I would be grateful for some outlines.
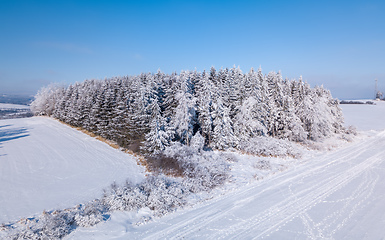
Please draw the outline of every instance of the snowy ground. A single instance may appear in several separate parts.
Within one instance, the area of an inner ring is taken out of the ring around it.
[[[381,114],[385,114],[385,106],[382,102],[375,105],[343,105],[347,125],[355,124],[361,134],[355,141],[332,151],[308,154],[300,161],[277,159],[270,160],[273,171],[265,170],[267,177],[257,182],[254,177],[263,176],[263,170],[255,171],[246,156],[240,157],[241,164],[235,164],[232,172],[244,186],[229,184],[237,189],[226,189],[227,193],[197,205],[138,226],[135,223],[139,218],[150,214],[144,209],[136,213],[118,212],[112,214],[111,219],[92,228],[79,229],[66,238],[71,239],[216,239],[220,238],[233,239],[249,239],[253,238],[282,239],[379,239],[385,238],[385,211],[385,182],[385,128]],[[363,132],[372,129],[377,130]]]
[[[128,178],[134,182],[144,179],[143,169],[136,164],[136,160],[128,155],[78,131],[49,118],[39,117],[28,118],[0,120],[0,223],[18,220],[23,218],[41,214],[43,210],[61,209],[74,206],[80,203],[89,201],[101,196],[103,188],[107,187],[114,181],[123,182]]]
[[[385,126],[384,121],[385,105],[382,101],[375,105],[342,105],[347,125],[356,125],[361,134],[353,141],[335,150],[322,152],[304,151],[303,159],[260,158],[237,154],[231,166],[232,182],[213,192],[211,200],[199,203],[160,218],[153,218],[146,224],[136,225],[140,219],[152,217],[149,209],[144,208],[136,212],[114,212],[109,220],[90,228],[79,228],[65,238],[70,239],[214,239],[222,238],[235,239],[265,238],[272,239],[380,239],[385,237],[385,200]],[[84,134],[48,118],[31,118],[27,119],[0,120],[0,222],[8,221],[39,214],[45,209],[70,207],[100,196],[101,190],[113,181],[123,181],[127,177],[137,180],[144,178],[143,169],[138,166],[132,158]]]
[[[221,238],[232,239],[249,239],[253,238],[282,239],[380,239],[384,237],[385,210],[385,164],[383,156],[385,152],[385,132],[381,132],[374,137],[351,145],[330,153],[319,156],[304,164],[290,169],[265,180],[244,186],[235,191],[194,207],[175,213],[141,226],[132,225],[128,220],[132,217],[127,213],[118,212],[112,216],[111,220],[91,228],[85,228],[70,235],[69,239],[217,239]]]

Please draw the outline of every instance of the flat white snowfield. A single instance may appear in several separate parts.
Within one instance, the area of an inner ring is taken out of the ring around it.
[[[0,120],[0,223],[15,221],[23,218],[41,214],[44,210],[61,209],[75,206],[80,203],[85,203],[101,196],[103,188],[107,188],[113,182],[124,182],[127,178],[136,183],[144,178],[144,169],[137,165],[135,159],[129,155],[112,148],[106,144],[50,118],[38,117],[31,118]]]

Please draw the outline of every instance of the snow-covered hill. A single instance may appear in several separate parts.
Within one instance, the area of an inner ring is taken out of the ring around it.
[[[230,239],[362,239],[380,239],[384,237],[385,210],[385,157],[385,130],[372,137],[355,143],[333,152],[323,154],[309,160],[306,164],[295,167],[268,179],[245,186],[230,193],[189,209],[172,214],[145,225],[136,226],[127,221],[131,216],[121,212],[115,213],[110,221],[100,224],[93,228],[85,228],[73,233],[68,239],[217,239],[221,238]]]
[[[228,239],[371,239],[380,239],[385,237],[385,231],[383,227],[385,223],[385,204],[383,200],[385,196],[385,127],[380,116],[385,114],[385,104],[380,102],[375,105],[355,105],[343,106],[347,124],[357,124],[358,130],[374,130],[364,132],[352,143],[347,144],[341,148],[330,152],[322,152],[312,156],[308,156],[303,159],[304,164],[291,165],[287,171],[247,185],[203,203],[187,209],[182,210],[138,227],[132,219],[147,215],[145,210],[136,213],[117,212],[111,215],[111,219],[92,228],[79,229],[68,236],[68,239],[211,239],[223,238]]]
[[[94,199],[101,196],[103,188],[107,188],[113,182],[124,182],[127,178],[136,183],[144,178],[144,169],[138,165],[133,157],[109,146],[85,134],[49,118],[41,117],[28,118],[0,120],[0,223],[14,221],[27,217],[40,214],[45,210],[71,207]]]
[[[303,159],[267,158],[253,158],[238,154],[231,164],[232,182],[211,193],[212,199],[177,211],[160,218],[152,218],[150,209],[146,208],[130,212],[115,211],[108,220],[89,228],[78,228],[65,238],[70,239],[211,239],[215,238],[242,239],[259,238],[278,239],[305,239],[309,238],[346,239],[380,239],[385,237],[384,223],[385,193],[385,127],[382,123],[385,107],[383,101],[375,105],[342,105],[347,125],[357,125],[360,134],[354,141],[332,151],[304,152]],[[132,157],[76,130],[49,118],[35,117],[23,119],[0,120],[0,222],[14,221],[22,218],[40,214],[43,210],[62,209],[100,197],[102,190],[114,181],[123,182],[128,177],[133,183],[144,179],[144,169],[138,165]],[[140,225],[136,224],[138,220],[151,218],[150,222]],[[267,165],[261,165],[266,159]]]

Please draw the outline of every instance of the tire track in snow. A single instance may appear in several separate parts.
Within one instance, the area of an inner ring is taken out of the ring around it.
[[[323,200],[330,195],[344,186],[376,163],[383,160],[381,158],[385,152],[385,150],[381,152],[341,174],[339,175],[331,177],[320,184],[318,184],[317,188],[312,187],[294,195],[294,200],[291,198],[283,201],[260,214],[250,219],[247,219],[248,224],[246,229],[243,229],[244,224],[233,225],[229,230],[224,233],[227,237],[231,234],[231,238],[241,239],[250,238],[261,238],[267,236],[272,232],[279,229],[279,227],[312,207]]]

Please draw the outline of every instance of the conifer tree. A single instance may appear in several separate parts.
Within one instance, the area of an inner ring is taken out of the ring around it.
[[[189,81],[188,72],[181,72],[180,77],[180,90],[177,92],[175,97],[178,103],[178,104],[174,110],[174,113],[170,123],[172,128],[175,132],[176,139],[182,143],[189,145],[190,140],[194,133],[194,125],[196,121],[196,114],[195,110],[196,100],[192,94],[191,84]]]
[[[214,110],[213,114],[214,118],[213,122],[214,128],[212,140],[211,145],[212,148],[221,150],[225,149],[232,148],[238,144],[238,140],[234,133],[232,123],[230,116],[230,111],[223,103],[221,98],[217,98],[214,104]]]

